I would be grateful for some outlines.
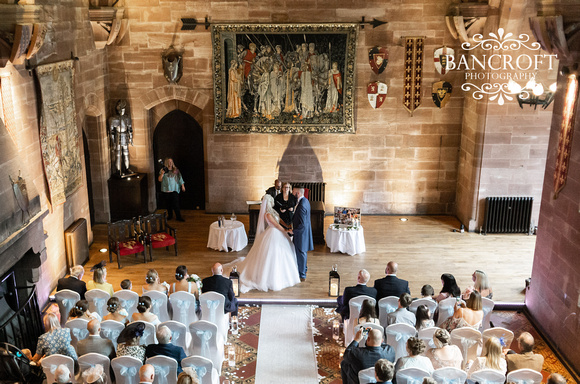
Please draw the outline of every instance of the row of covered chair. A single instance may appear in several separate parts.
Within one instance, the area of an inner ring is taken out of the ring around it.
[[[399,370],[396,374],[396,380],[397,384],[420,384],[425,377],[431,377],[439,384],[464,384],[467,380],[467,372],[453,367],[446,367],[435,370],[432,374],[424,370],[417,368],[407,368]],[[542,380],[542,374],[526,368],[513,371],[507,374],[507,383],[541,384]],[[472,373],[471,380],[475,382],[490,384],[504,384],[506,381],[506,376],[494,370],[486,369]],[[360,384],[376,383],[374,367],[359,371],[359,380]]]
[[[151,214],[146,216],[113,222],[108,223],[108,234],[109,256],[110,262],[114,261],[111,254],[115,253],[117,257],[118,268],[122,268],[120,260],[121,256],[142,254],[145,264],[147,261],[144,248],[148,248],[150,262],[153,260],[152,254],[154,249],[164,247],[168,250],[170,245],[174,245],[176,257],[178,252],[177,244],[176,229],[167,224],[167,219],[166,212],[160,214]]]
[[[113,370],[116,384],[137,384],[139,381],[139,370],[143,363],[139,359],[129,356],[123,356],[117,357],[111,360],[106,356],[95,353],[89,353],[79,357],[78,361],[80,370],[78,377],[82,377],[82,372],[98,364],[103,366],[106,377],[106,384],[112,384],[113,382],[110,376],[110,367]],[[196,371],[201,384],[219,384],[219,378],[220,374],[213,361],[205,357],[198,355],[193,355],[186,358],[181,361],[182,368],[191,367]],[[154,366],[155,370],[154,384],[176,384],[177,380],[177,368],[178,364],[176,360],[162,355],[152,357],[147,359],[146,363]],[[55,383],[55,371],[58,366],[63,364],[66,365],[70,372],[74,372],[74,360],[68,356],[55,354],[43,359],[41,364],[47,378],[47,383]],[[76,378],[72,378],[73,383],[77,382]]]

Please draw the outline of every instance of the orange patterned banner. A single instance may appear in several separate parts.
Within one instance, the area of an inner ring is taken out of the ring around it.
[[[419,107],[421,100],[421,89],[423,62],[423,47],[424,41],[423,37],[405,37],[406,44],[405,63],[404,96],[403,100],[404,106],[412,115],[414,110]]]
[[[566,182],[570,157],[571,146],[573,129],[574,129],[575,113],[577,107],[578,91],[578,80],[576,75],[570,75],[568,78],[561,125],[558,145],[557,160],[554,175],[554,200],[558,197],[559,192],[562,190]]]

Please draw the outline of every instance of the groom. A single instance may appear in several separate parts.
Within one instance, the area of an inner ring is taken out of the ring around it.
[[[301,281],[305,281],[307,268],[307,252],[313,250],[313,240],[310,215],[311,215],[311,210],[309,201],[304,196],[304,187],[293,187],[293,194],[297,199],[297,204],[293,218],[293,230],[288,231],[293,235],[293,242],[295,247],[296,253],[299,276]]]

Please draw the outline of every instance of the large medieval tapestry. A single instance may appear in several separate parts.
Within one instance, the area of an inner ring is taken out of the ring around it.
[[[214,78],[215,122],[214,131],[285,133],[355,133],[354,116],[355,64],[357,30],[357,24],[249,24],[245,25],[213,25],[212,30]]]
[[[77,190],[82,184],[82,167],[80,155],[80,148],[79,135],[77,126],[74,93],[74,75],[73,60],[51,64],[41,65],[36,68],[36,72],[40,86],[42,103],[41,107],[40,130],[40,140],[45,172],[50,192],[51,203],[57,205],[66,201],[66,197]]]

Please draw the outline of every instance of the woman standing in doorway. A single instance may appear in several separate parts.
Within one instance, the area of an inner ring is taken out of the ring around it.
[[[158,180],[161,184],[161,191],[164,193],[168,216],[168,220],[172,220],[174,211],[177,220],[183,222],[184,220],[181,215],[179,205],[179,194],[181,191],[185,192],[184,182],[180,172],[174,163],[172,158],[166,158],[164,162],[164,166],[159,173]]]

